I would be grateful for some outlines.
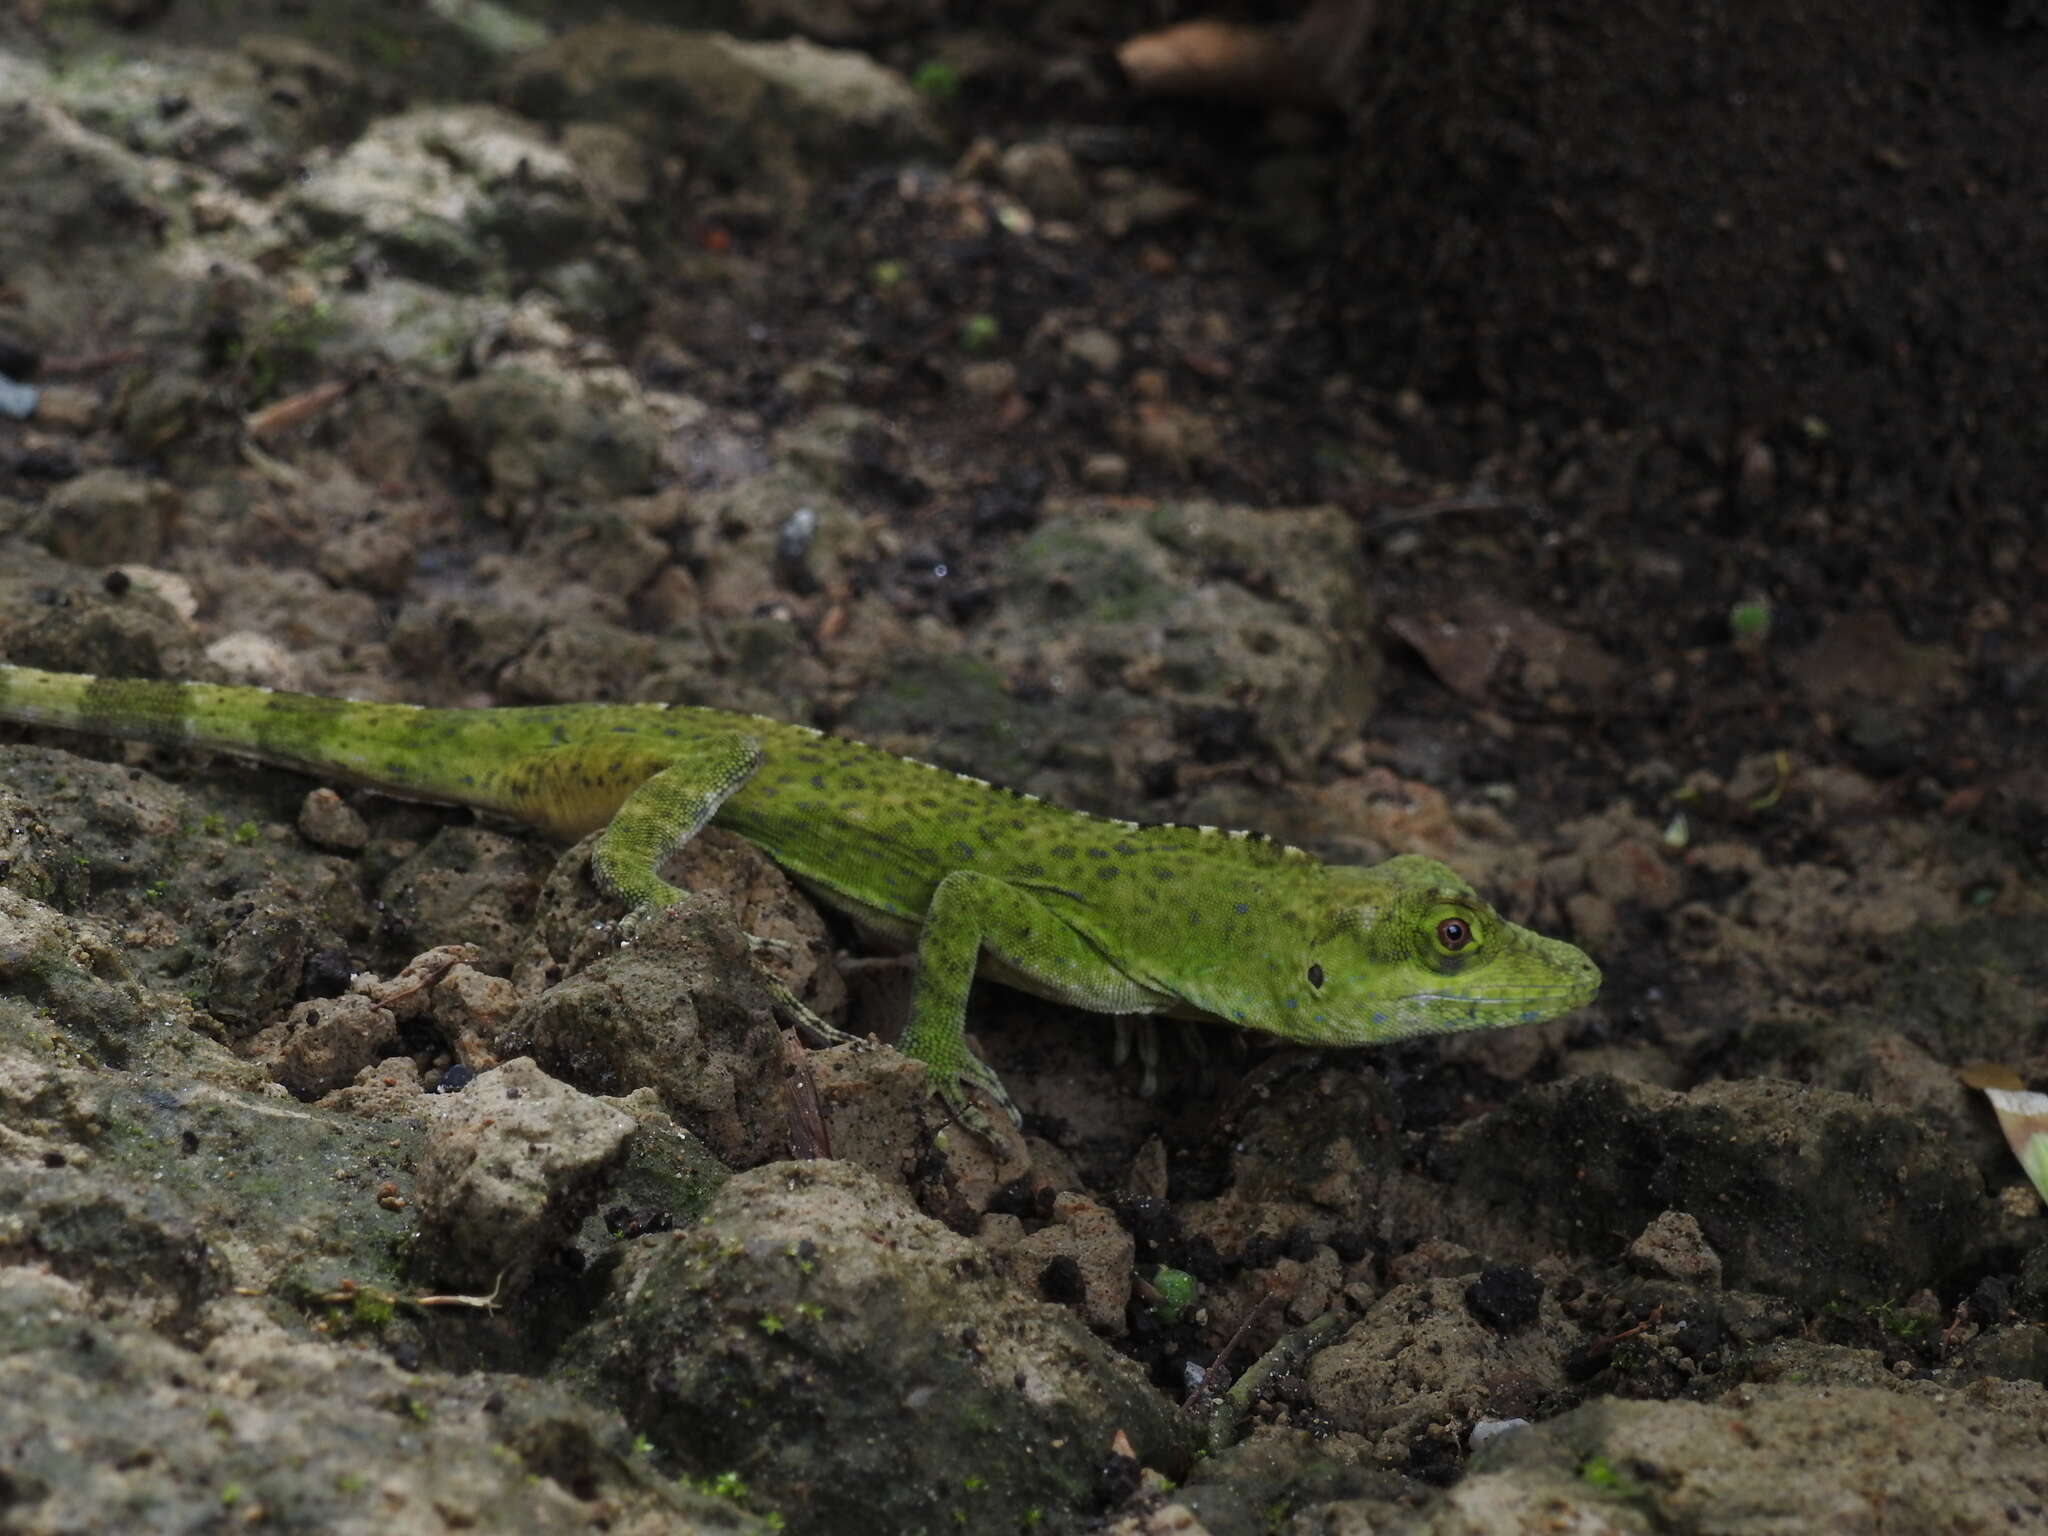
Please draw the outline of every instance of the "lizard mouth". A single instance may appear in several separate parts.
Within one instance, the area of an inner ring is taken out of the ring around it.
[[[1454,1002],[1483,1007],[1506,1007],[1530,1002],[1569,999],[1579,1002],[1590,1000],[1599,990],[1598,980],[1579,984],[1531,985],[1500,994],[1487,994],[1453,991],[1427,991],[1408,994],[1408,1001],[1431,1001]]]

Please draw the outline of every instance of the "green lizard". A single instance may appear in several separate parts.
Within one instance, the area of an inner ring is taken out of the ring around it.
[[[807,727],[706,708],[653,704],[437,709],[206,684],[96,678],[0,664],[0,719],[218,750],[402,796],[502,812],[567,839],[603,829],[592,854],[597,881],[636,912],[661,909],[683,894],[657,873],[662,859],[714,821],[759,846],[820,901],[886,938],[916,945],[918,970],[901,1050],[925,1064],[933,1090],[973,1124],[963,1084],[974,1083],[1016,1117],[997,1076],[968,1049],[964,1036],[970,985],[977,973],[1084,1010],[1211,1019],[1313,1045],[1366,1045],[1426,1033],[1540,1022],[1590,1001],[1601,974],[1579,949],[1505,921],[1443,863],[1409,854],[1369,867],[1330,865],[1255,833],[1094,817]]]

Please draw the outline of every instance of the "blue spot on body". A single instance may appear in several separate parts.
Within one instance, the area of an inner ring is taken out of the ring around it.
[[[1323,1015],[1314,1015],[1314,1022],[1319,1025],[1327,1024],[1327,1018]]]
[[[1541,1016],[1536,1010],[1527,1010],[1520,1015],[1520,1022],[1525,1023],[1531,1023],[1539,1021]]]
[[[1234,903],[1234,910],[1237,914],[1242,915],[1247,914],[1249,909],[1247,904],[1242,902]]]
[[[1246,1016],[1242,1010],[1235,1010],[1232,1015],[1233,1021],[1241,1023],[1245,1022]]]
[[[1375,1025],[1383,1025],[1386,1021],[1386,1015],[1383,1013],[1376,1013],[1372,1015],[1372,1023]]]
[[[1295,997],[1290,996],[1284,999],[1284,1006],[1288,1009],[1293,1009],[1297,1007],[1298,1003]]]

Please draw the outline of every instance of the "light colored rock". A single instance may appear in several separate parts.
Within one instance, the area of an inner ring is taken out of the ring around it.
[[[1123,346],[1114,335],[1097,327],[1085,327],[1069,333],[1062,341],[1061,349],[1064,356],[1098,374],[1108,375],[1116,372],[1123,358]]]
[[[1071,153],[1062,146],[1048,142],[1028,142],[1009,146],[998,158],[998,173],[1004,185],[1040,218],[1075,219],[1085,212],[1089,202],[1089,192]]]
[[[1697,1220],[1685,1211],[1666,1211],[1653,1220],[1626,1250],[1625,1258],[1638,1273],[1718,1289],[1722,1280],[1722,1262],[1707,1240]]]
[[[352,853],[360,851],[368,842],[368,828],[362,816],[333,790],[323,786],[308,793],[302,802],[297,822],[300,833],[317,846],[341,852]]]
[[[1083,462],[1080,473],[1081,481],[1091,489],[1104,492],[1120,492],[1129,482],[1130,464],[1123,455],[1109,452],[1097,452],[1089,455]]]
[[[87,471],[53,490],[45,502],[44,546],[60,557],[94,564],[153,563],[162,552],[167,534],[182,507],[182,497],[170,484],[123,470],[108,468]]]
[[[481,1291],[516,1290],[521,1279],[573,1233],[622,1159],[636,1122],[631,1114],[550,1077],[528,1058],[518,1058],[476,1078],[454,1097],[445,1122],[431,1135],[415,1182],[423,1260],[444,1282]]]

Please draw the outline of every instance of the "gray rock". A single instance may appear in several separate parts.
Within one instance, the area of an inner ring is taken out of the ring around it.
[[[344,853],[360,853],[368,841],[368,829],[364,817],[333,790],[323,787],[308,792],[300,807],[297,823],[301,835],[318,847]]]
[[[156,47],[145,57],[123,59],[106,69],[66,71],[54,81],[57,96],[84,124],[138,152],[202,166],[249,192],[267,192],[286,182],[311,150],[355,133],[370,112],[371,94],[362,78],[344,62],[302,40],[275,34],[248,34],[235,52]]]
[[[1071,153],[1058,143],[1029,142],[1012,145],[1003,152],[997,165],[1004,185],[1040,218],[1076,220],[1088,210],[1089,192]]]
[[[728,1165],[746,1167],[788,1154],[780,1037],[769,995],[756,971],[745,938],[722,903],[690,893],[683,902],[641,921],[630,941],[535,997],[508,1022],[496,1042],[501,1053],[530,1054],[545,1070],[588,1091],[612,1096],[651,1086],[678,1121],[701,1135]]]
[[[1772,1080],[1713,1083],[1683,1094],[1598,1075],[1527,1089],[1505,1107],[1462,1127],[1453,1139],[1447,1175],[1453,1200],[1492,1252],[1537,1254],[1550,1243],[1606,1245],[1599,1234],[1637,1232],[1668,1208],[1693,1212],[1733,1286],[1779,1293],[1819,1305],[1837,1297],[1878,1302],[1942,1286],[1971,1269],[2009,1224],[1972,1165],[1919,1117],[1846,1095]]]
[[[643,492],[653,484],[659,460],[659,433],[645,414],[619,402],[586,398],[561,376],[509,364],[448,387],[443,397],[447,426],[458,448],[484,472],[507,513],[541,493],[564,493],[600,499]]]
[[[1064,356],[1096,374],[1109,375],[1116,373],[1123,359],[1123,346],[1112,333],[1097,327],[1082,327],[1062,339],[1061,349]]]
[[[1956,1362],[1955,1375],[1965,1381],[1972,1376],[1985,1376],[2038,1383],[2048,1387],[2048,1328],[2027,1324],[2013,1324],[1989,1328],[1967,1343]]]
[[[32,801],[4,785],[15,755],[11,750],[0,752],[0,883],[21,898],[69,912],[84,901],[89,886],[81,857],[66,832],[44,820]]]
[[[779,190],[791,215],[811,177],[849,160],[935,152],[942,142],[918,93],[902,77],[861,53],[824,48],[802,39],[767,42],[744,41],[719,33],[608,21],[576,29],[512,63],[506,75],[506,97],[518,110],[546,121],[590,120],[619,123],[644,142],[702,156],[732,180]]]
[[[425,846],[401,862],[382,883],[379,894],[386,935],[393,949],[410,955],[448,943],[474,943],[481,949],[480,969],[501,974],[508,969],[520,935],[532,915],[549,862],[547,850],[530,840],[471,826],[444,826]]]
[[[0,886],[0,996],[21,1011],[38,1010],[51,1016],[66,1043],[89,1054],[121,1062],[129,1054],[131,1039],[141,1028],[150,1003],[121,953],[95,926],[78,924],[6,886]]]
[[[536,126],[496,107],[462,105],[423,108],[380,121],[297,187],[290,204],[320,236],[356,240],[402,275],[439,286],[470,287],[501,264],[526,273],[538,270],[587,245],[600,230],[600,211],[591,200],[577,165]]]
[[[478,1077],[453,1098],[441,1124],[430,1134],[414,1187],[422,1227],[416,1260],[444,1284],[477,1292],[515,1293],[532,1268],[552,1254],[580,1225],[624,1156],[636,1123],[629,1113],[547,1076],[532,1060],[520,1057]]]
[[[616,700],[633,678],[646,674],[657,648],[653,639],[616,625],[592,621],[571,621],[549,627],[499,674],[499,683],[509,702],[581,704]]]
[[[1108,1208],[1074,1191],[1064,1191],[1056,1196],[1048,1224],[997,1253],[1001,1266],[1023,1292],[1075,1305],[1080,1317],[1097,1333],[1116,1338],[1126,1331],[1126,1309],[1131,1293],[1136,1243]],[[1071,1266],[1079,1294],[1063,1294],[1045,1281],[1047,1267],[1061,1261]]]
[[[1081,467],[1080,478],[1092,490],[1107,492],[1120,492],[1128,482],[1130,474],[1130,464],[1123,455],[1109,452],[1097,452],[1087,456]]]
[[[1093,1499],[1097,1473],[1120,1429],[1142,1459],[1157,1463],[1178,1453],[1185,1432],[1169,1404],[1064,1310],[1025,1299],[994,1274],[978,1247],[918,1213],[900,1193],[843,1164],[779,1163],[737,1175],[717,1195],[699,1227],[642,1240],[629,1247],[610,1297],[573,1359],[594,1389],[618,1402],[663,1452],[698,1470],[740,1466],[794,1528],[825,1536],[946,1528],[993,1530],[1017,1528],[1035,1506],[1038,1529],[1065,1530]]]
[[[1586,1529],[1617,1534],[1694,1530],[1725,1536],[1769,1536],[1784,1531],[2016,1529],[2034,1521],[2043,1507],[2038,1475],[2048,1452],[2048,1399],[2038,1387],[1905,1393],[1875,1388],[1745,1388],[1728,1404],[1600,1400],[1496,1442],[1463,1481],[1421,1511],[1390,1521],[1384,1508],[1331,1506],[1316,1529],[1332,1536],[1514,1536],[1539,1529]]]
[[[42,541],[51,552],[63,558],[105,565],[154,562],[161,554],[167,533],[179,511],[183,500],[170,484],[117,469],[91,470],[52,491],[45,505]]]
[[[1370,716],[1379,659],[1354,524],[1333,507],[1250,512],[1204,502],[1168,502],[1140,521],[1075,511],[1049,519],[1011,553],[1004,572],[1004,599],[973,636],[973,648],[1011,676],[1062,673],[1075,693],[1134,695],[1156,722],[1162,707],[1243,715],[1245,745],[1274,753],[1291,772],[1304,771],[1322,751]],[[1138,755],[1147,745],[1133,734],[1117,749]],[[1163,742],[1151,750],[1175,756]]]
[[[8,1528],[25,1532],[146,1532],[191,1536],[244,1523],[274,1531],[440,1536],[452,1528],[531,1536],[626,1530],[645,1536],[704,1536],[755,1529],[730,1502],[691,1492],[646,1469],[618,1418],[522,1376],[408,1371],[372,1352],[306,1343],[246,1315],[189,1348],[100,1311],[90,1289],[54,1274],[11,1265],[0,1269],[0,1437],[10,1446]]]
[[[1379,1456],[1398,1462],[1414,1453],[1417,1438],[1441,1433],[1449,1446],[1461,1446],[1470,1427],[1480,1419],[1524,1416],[1566,1385],[1563,1360],[1581,1336],[1564,1318],[1549,1287],[1544,1290],[1533,1325],[1503,1331],[1481,1322],[1467,1302],[1468,1283],[1461,1279],[1436,1279],[1395,1287],[1379,1299],[1356,1325],[1310,1360],[1306,1374],[1315,1408],[1340,1428],[1366,1435]]]
[[[1698,1221],[1687,1212],[1667,1211],[1653,1219],[1626,1251],[1627,1262],[1641,1274],[1714,1288],[1721,1285],[1723,1263],[1706,1240]]]
[[[216,951],[204,997],[209,1012],[233,1025],[252,1028],[268,1022],[296,997],[312,937],[307,924],[298,913],[257,906],[230,929]]]
[[[346,1086],[368,1068],[392,1054],[400,1044],[396,1016],[366,996],[350,992],[337,997],[310,999],[295,1006],[283,1021],[259,1033],[251,1043],[252,1051],[269,1062],[273,1078],[296,1095],[310,1099]]]
[[[0,186],[6,189],[0,228],[0,268],[10,273],[10,327],[45,338],[126,333],[124,328],[166,309],[166,281],[152,233],[165,218],[146,161],[82,126],[47,98],[47,78],[31,67],[14,65],[12,53],[0,63]]]
[[[117,597],[107,594],[101,581],[81,582],[79,568],[51,561],[52,571],[64,573],[52,584],[63,599],[21,602],[21,591],[6,592],[19,603],[12,610],[25,616],[8,631],[8,660],[20,664],[108,676],[147,677],[190,677],[198,674],[200,654],[190,629],[165,600],[137,583]],[[28,568],[41,554],[23,549],[0,561],[0,588],[12,587],[18,571],[22,587],[34,582],[37,573]]]

